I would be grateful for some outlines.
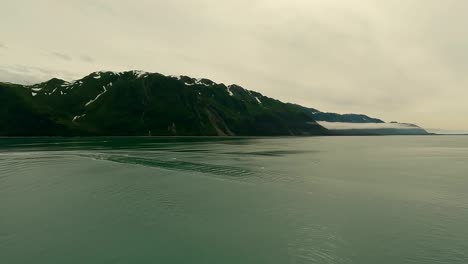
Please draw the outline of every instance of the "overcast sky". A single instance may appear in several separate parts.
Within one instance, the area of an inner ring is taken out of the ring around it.
[[[413,122],[426,128],[468,131],[468,1],[462,0],[258,0],[163,0],[17,0],[2,2],[0,10],[0,81],[31,83],[57,77],[69,80],[79,78],[93,71],[102,70],[120,71],[134,69],[209,78],[217,82],[234,83],[284,101],[293,102],[325,111],[363,113],[389,121]]]

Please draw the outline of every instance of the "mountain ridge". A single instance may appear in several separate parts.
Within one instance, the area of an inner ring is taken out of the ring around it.
[[[348,114],[324,113],[314,109],[291,103],[285,103],[235,84],[228,85],[217,83],[205,78],[194,78],[182,75],[178,76],[139,71],[112,72],[108,71],[98,71],[71,82],[56,78],[37,84],[27,85],[0,83],[0,99],[9,102],[0,106],[0,136],[140,136],[149,135],[172,136],[247,136],[330,135],[334,133],[320,125],[317,121],[364,123],[368,122],[383,123],[384,121],[364,115]]]

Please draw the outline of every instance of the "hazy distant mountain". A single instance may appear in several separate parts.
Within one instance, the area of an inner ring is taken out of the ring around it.
[[[374,122],[364,122],[360,123],[354,122],[355,123],[347,122],[334,122],[318,121],[318,123],[326,128],[334,135],[423,135],[430,134],[425,130],[418,126],[413,124],[392,122],[390,123]]]
[[[148,135],[207,136],[223,136],[236,135],[241,136],[318,135],[337,134],[319,125],[316,121],[359,123],[384,123],[383,121],[363,115],[324,113],[314,109],[279,101],[245,89],[237,85],[229,85],[219,84],[207,79],[196,79],[185,76],[165,76],[161,74],[136,71],[126,72],[95,72],[79,80],[71,82],[55,79],[29,86],[6,83],[0,83],[0,136],[70,136],[75,135],[92,136],[108,135],[113,136],[121,135],[144,136]]]
[[[314,113],[314,120],[319,121],[334,122],[355,123],[385,123],[385,122],[379,119],[360,114],[346,114],[328,113],[317,111],[315,112]]]

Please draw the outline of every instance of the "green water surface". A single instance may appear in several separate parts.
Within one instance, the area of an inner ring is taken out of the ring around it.
[[[230,138],[0,138],[0,263],[48,263],[240,263],[345,263],[368,264],[439,263],[468,263],[468,136],[391,136],[385,137]]]

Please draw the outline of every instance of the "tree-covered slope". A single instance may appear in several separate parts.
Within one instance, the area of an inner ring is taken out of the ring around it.
[[[0,98],[3,103],[0,107],[0,135],[6,136],[81,135],[178,135],[183,136],[210,135],[264,135],[268,136],[283,135],[315,135],[328,134],[327,130],[314,121],[312,110],[293,104],[287,104],[235,85],[226,86],[206,79],[195,79],[185,76],[166,76],[159,74],[134,71],[120,73],[108,72],[97,72],[72,82],[55,79],[29,86],[0,83]]]
[[[426,134],[427,132],[418,127],[404,130],[394,129],[335,129],[322,125],[326,123],[386,124],[384,121],[364,115],[327,113],[295,104],[285,103],[235,85],[226,85],[206,79],[196,79],[185,76],[167,76],[160,74],[135,71],[125,72],[95,72],[79,80],[69,82],[55,78],[46,82],[27,86],[0,82],[0,136],[151,136],[259,136],[373,134],[399,134],[403,133]]]

